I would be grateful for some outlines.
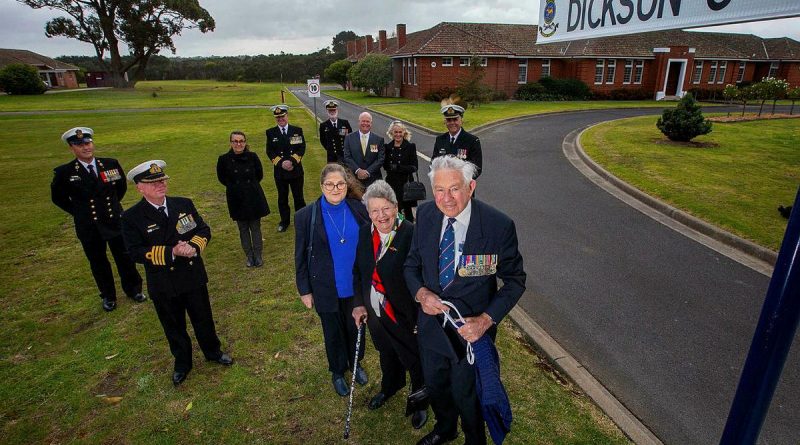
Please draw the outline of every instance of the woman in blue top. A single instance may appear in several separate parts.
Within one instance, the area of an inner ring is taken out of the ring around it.
[[[359,199],[363,190],[352,175],[341,164],[328,164],[323,168],[320,181],[323,196],[311,205],[298,211],[295,218],[296,228],[295,251],[296,283],[301,299],[307,308],[315,308],[321,320],[327,357],[335,391],[341,396],[349,395],[349,387],[344,378],[345,372],[353,367],[357,329],[351,315],[353,308],[353,268],[358,240],[359,226],[370,221],[366,209]],[[359,365],[355,378],[360,385],[365,385],[368,379],[364,370]],[[363,347],[359,354],[359,361],[363,356]]]

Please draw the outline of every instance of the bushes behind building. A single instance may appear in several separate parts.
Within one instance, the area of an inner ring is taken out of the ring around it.
[[[15,95],[28,95],[41,94],[45,92],[47,88],[39,76],[37,69],[29,65],[21,64],[9,64],[0,71],[0,87],[7,93]]]

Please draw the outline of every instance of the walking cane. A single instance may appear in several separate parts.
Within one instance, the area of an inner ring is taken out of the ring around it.
[[[365,317],[362,316],[360,325],[358,329],[355,351],[354,363],[352,373],[350,390],[348,407],[344,432],[344,439],[348,439],[350,434],[350,424],[352,412],[356,373],[358,365],[358,358],[361,342],[362,335],[365,323]]]

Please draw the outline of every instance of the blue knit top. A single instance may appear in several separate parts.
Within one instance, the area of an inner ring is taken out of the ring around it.
[[[354,296],[353,279],[353,268],[358,240],[359,226],[357,220],[344,200],[337,205],[329,204],[323,195],[321,201],[322,217],[334,266],[334,276],[339,299]]]

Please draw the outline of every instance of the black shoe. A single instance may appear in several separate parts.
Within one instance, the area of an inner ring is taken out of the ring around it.
[[[349,395],[349,389],[347,384],[345,381],[343,376],[338,374],[332,374],[332,382],[335,390],[337,394],[343,397]]]
[[[446,438],[435,431],[432,431],[421,439],[421,440],[417,442],[417,445],[435,445],[444,444],[453,440],[458,436],[456,434],[449,438]]]
[[[116,309],[116,300],[112,300],[107,298],[103,298],[102,301],[102,307],[106,312],[110,312]]]
[[[188,372],[188,371],[184,372],[180,371],[175,371],[172,376],[172,381],[174,386],[178,386],[187,378]]]
[[[280,224],[277,228],[277,231],[280,232],[285,232],[287,229],[287,225]]]
[[[253,267],[262,267],[263,265],[263,261],[260,255],[256,256],[255,255],[253,262]]]
[[[233,359],[226,353],[221,353],[221,354],[218,358],[209,360],[218,363],[222,365],[229,366],[233,364]]]
[[[368,402],[368,407],[371,411],[379,408],[383,406],[385,402],[389,397],[384,392],[379,392]]]
[[[253,267],[254,265],[254,264],[251,258],[248,258],[246,262],[246,267]]]
[[[427,422],[428,418],[427,410],[421,410],[413,413],[411,419],[411,423],[413,428],[417,430],[421,429]]]
[[[360,366],[358,366],[356,370],[355,376],[355,380],[359,385],[363,386],[367,384],[368,382],[368,376],[364,369]]]
[[[141,292],[138,293],[134,295],[135,296],[130,297],[133,301],[137,303],[141,303],[147,300],[147,296],[145,295]]]

